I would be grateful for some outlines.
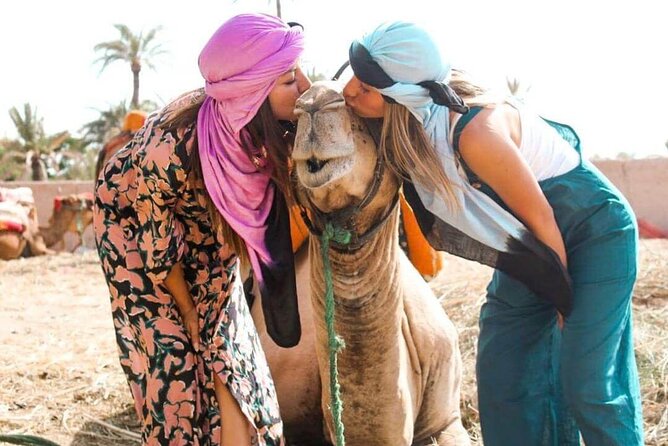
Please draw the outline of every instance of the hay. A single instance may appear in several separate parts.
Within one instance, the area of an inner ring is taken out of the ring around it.
[[[478,323],[478,316],[480,308],[485,298],[485,290],[492,274],[492,269],[476,263],[463,260],[446,254],[444,271],[430,283],[432,288],[458,330],[459,336],[459,344],[463,366],[463,374],[461,400],[462,422],[472,438],[472,444],[482,444],[477,406],[477,395],[475,375],[475,361],[477,350],[477,341],[479,332]]]
[[[640,246],[640,260],[638,280],[634,293],[634,339],[641,384],[641,389],[643,400],[643,416],[645,424],[646,444],[668,446],[668,273],[668,240],[642,240]]]
[[[65,254],[24,259],[0,263],[0,340],[4,348],[0,351],[0,433],[38,435],[62,445],[82,446],[95,445],[103,446],[137,444],[137,440],[128,437],[137,433],[138,425],[126,383],[118,362],[109,308],[108,294],[96,254],[89,251],[82,254]]]
[[[38,435],[62,445],[81,446],[109,446],[137,444],[138,425],[125,379],[118,362],[108,300],[108,294],[96,255],[92,251],[81,254],[68,254],[0,262],[0,386],[0,433]],[[646,240],[641,242],[639,278],[634,297],[634,334],[642,387],[646,441],[646,445],[668,445],[668,413],[666,396],[668,392],[668,240]],[[465,425],[478,445],[480,438],[474,368],[478,332],[477,319],[491,269],[446,255],[446,270],[430,283],[459,331],[464,370],[462,405]]]

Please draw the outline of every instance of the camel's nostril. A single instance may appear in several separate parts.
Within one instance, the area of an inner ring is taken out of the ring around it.
[[[309,173],[316,173],[321,170],[323,166],[327,163],[327,160],[320,160],[314,157],[311,157],[306,161],[307,167]]]

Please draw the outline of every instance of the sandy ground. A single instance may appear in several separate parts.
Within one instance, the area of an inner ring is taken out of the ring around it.
[[[118,363],[106,287],[95,252],[87,252],[0,262],[0,426],[1,434],[32,434],[47,438],[61,445],[90,446],[138,444],[137,425],[129,392]],[[647,445],[668,445],[668,410],[665,403],[668,383],[668,240],[641,241],[641,267],[634,302],[636,347],[643,389]],[[484,289],[491,272],[488,268],[448,256],[444,273],[432,281],[432,287],[458,328],[465,367],[465,378],[462,403],[467,427],[476,441],[479,435],[477,420],[474,369],[478,309],[484,298]]]

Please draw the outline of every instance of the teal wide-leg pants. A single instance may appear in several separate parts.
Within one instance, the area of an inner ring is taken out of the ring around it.
[[[636,275],[637,251],[637,228],[632,211],[619,192],[590,164],[583,162],[579,167],[561,176],[540,182],[541,187],[552,206],[567,249],[568,267],[574,285],[574,307],[562,330],[557,327],[554,307],[534,294],[519,282],[497,270],[488,288],[487,299],[481,310],[477,365],[479,405],[483,437],[485,446],[579,445],[579,433],[587,446],[634,446],[643,444],[642,415],[638,377],[632,338],[631,298]]]

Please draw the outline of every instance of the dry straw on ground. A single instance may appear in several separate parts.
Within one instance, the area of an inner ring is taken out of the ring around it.
[[[138,426],[127,387],[117,359],[106,288],[96,256],[91,251],[81,254],[33,258],[0,263],[0,434],[19,433],[39,435],[62,445],[85,446],[138,445]],[[668,391],[668,240],[646,240],[641,242],[641,264],[634,300],[635,339],[642,386],[646,440],[647,445],[668,445],[668,413],[666,396]],[[448,257],[446,270],[430,284],[459,330],[460,345],[464,363],[463,408],[465,423],[475,441],[480,445],[474,373],[475,351],[478,331],[477,318],[491,270],[479,265]]]

